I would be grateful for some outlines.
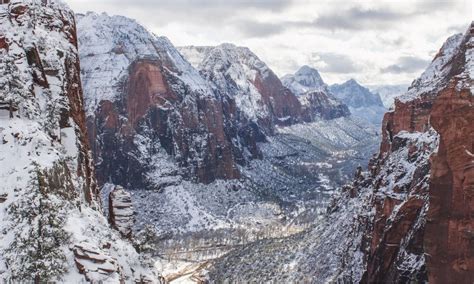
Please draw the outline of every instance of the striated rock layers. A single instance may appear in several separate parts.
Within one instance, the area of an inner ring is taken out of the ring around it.
[[[145,188],[160,188],[177,183],[183,178],[209,184],[217,179],[237,179],[241,177],[239,167],[248,164],[249,160],[263,157],[257,143],[266,141],[266,135],[274,135],[275,127],[313,120],[313,113],[322,113],[323,118],[331,118],[340,116],[326,114],[324,107],[330,103],[328,98],[312,98],[311,102],[317,105],[313,108],[305,108],[295,94],[285,87],[271,69],[247,48],[226,44],[215,47],[189,48],[180,49],[186,54],[193,52],[196,56],[189,59],[197,69],[192,66],[166,38],[155,36],[133,20],[123,17],[89,13],[85,15],[79,15],[80,49],[90,143],[94,154],[99,184],[110,182],[122,185],[130,189]],[[341,115],[345,114],[346,106]]]
[[[472,29],[464,35],[457,35],[449,38],[431,64],[421,77],[414,82],[407,93],[396,100],[394,112],[386,113],[383,124],[383,137],[379,157],[371,162],[372,171],[368,179],[373,189],[371,200],[374,216],[368,219],[361,247],[366,255],[367,266],[362,282],[388,282],[427,281],[431,283],[470,283],[474,281],[473,218],[473,181],[474,113],[472,87],[473,72]],[[359,191],[367,190],[359,187]]]
[[[124,188],[120,186],[116,186],[115,189],[110,192],[109,197],[109,211],[108,209],[109,217],[109,221],[114,229],[119,231],[123,237],[130,239],[132,238],[132,232],[134,220],[134,211],[131,196],[131,194],[123,189]]]

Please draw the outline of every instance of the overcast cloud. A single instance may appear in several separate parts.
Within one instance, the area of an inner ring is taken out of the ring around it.
[[[279,76],[295,72],[301,65],[311,65],[319,69],[325,81],[332,83],[354,78],[365,84],[386,84],[409,83],[418,76],[431,60],[447,37],[457,32],[464,32],[473,17],[471,0],[330,0],[132,0],[65,0],[77,12],[83,13],[89,10],[127,16],[136,19],[158,35],[167,36],[176,46],[189,45],[215,45],[225,42],[231,42],[243,46],[247,46],[266,62]]]
[[[429,65],[430,61],[421,59],[416,57],[408,56],[403,56],[398,59],[396,64],[391,65],[385,68],[382,68],[381,72],[386,72],[398,74],[408,72],[410,73],[424,70]]]

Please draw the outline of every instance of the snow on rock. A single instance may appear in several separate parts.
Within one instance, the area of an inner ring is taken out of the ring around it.
[[[293,75],[287,75],[282,78],[283,85],[290,89],[297,97],[303,107],[303,111],[306,117],[310,117],[310,121],[322,118],[327,120],[342,117],[349,116],[350,112],[347,106],[336,98],[331,92],[327,84],[323,80],[317,70],[308,66],[303,66]]]
[[[101,243],[106,240],[110,243],[107,254],[116,259],[116,263],[123,271],[123,280],[131,282],[146,274],[159,283],[159,278],[155,270],[145,265],[145,257],[138,254],[130,243],[123,241],[115,231],[111,230],[102,214],[87,137],[80,74],[74,13],[60,0],[44,1],[16,0],[0,7],[0,94],[0,195],[0,278],[8,282],[55,282],[78,283],[86,280],[77,267],[72,249],[86,241],[92,246],[102,249]],[[109,262],[103,270],[112,270]],[[111,282],[119,283],[120,278],[113,278]]]
[[[321,76],[317,70],[304,64],[294,75],[285,75],[282,79],[283,84],[287,87],[294,93],[300,95],[310,92],[316,92],[314,91],[323,92],[327,92],[328,85],[324,82]]]
[[[116,260],[109,256],[99,249],[85,242],[74,245],[72,251],[74,252],[76,264],[80,272],[85,275],[85,279],[90,282],[100,282],[105,281],[118,283],[123,281],[121,269]]]
[[[249,49],[245,47],[240,47],[229,43],[225,43],[218,46],[212,47],[197,47],[189,46],[180,48],[184,56],[197,67],[203,77],[214,84],[224,94],[231,96],[235,101],[238,109],[249,120],[257,123],[268,131],[275,125],[286,125],[301,121],[301,105],[292,93],[287,89],[283,87],[281,82],[270,68],[262,61]]]
[[[200,94],[210,96],[212,95],[206,82],[200,77],[198,72],[186,61],[165,37],[158,37],[134,20],[121,16],[110,16],[104,13],[100,14],[90,12],[84,15],[78,14],[79,45],[85,94],[85,102],[88,115],[92,115],[98,108],[101,102],[107,100],[112,102],[119,98],[121,94],[120,84],[127,75],[129,66],[138,59],[155,58],[159,59],[172,75]]]
[[[434,94],[449,81],[449,73],[453,65],[451,61],[456,53],[457,53],[464,38],[462,34],[457,34],[448,38],[439,51],[427,69],[423,72],[419,78],[415,80],[404,95],[398,97],[397,99],[402,102],[406,102],[427,94]]]
[[[240,177],[236,165],[243,162],[244,139],[239,139],[235,118],[234,102],[214,91],[212,84],[206,81],[182,56],[166,38],[155,36],[134,20],[119,16],[110,16],[102,14],[90,13],[78,16],[80,54],[82,62],[85,94],[91,145],[94,153],[99,183],[103,184],[111,178],[113,183],[122,185],[131,189],[151,187],[158,182],[148,177],[155,176],[152,161],[158,155],[176,164],[186,178],[208,183],[218,178],[233,179]]]
[[[120,232],[122,236],[131,239],[132,235],[132,231],[134,222],[134,211],[130,193],[124,190],[124,188],[120,186],[116,186],[114,190],[110,192],[109,197],[109,219],[112,226],[114,228]]]
[[[361,86],[356,80],[352,79],[342,84],[337,84],[330,86],[330,90],[335,96],[349,107],[351,114],[365,120],[374,125],[381,125],[382,120],[386,110],[379,95],[372,93],[366,87]]]

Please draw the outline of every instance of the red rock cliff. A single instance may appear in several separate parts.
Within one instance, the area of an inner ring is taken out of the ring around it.
[[[369,220],[362,244],[362,249],[366,254],[366,272],[361,282],[368,283],[394,283],[411,281],[437,283],[470,283],[474,281],[473,211],[474,157],[472,153],[474,145],[474,113],[471,76],[472,64],[472,34],[469,30],[463,37],[459,35],[448,40],[429,68],[420,79],[416,80],[407,94],[396,101],[395,110],[385,115],[383,126],[383,138],[379,156],[372,161],[369,180],[374,190],[370,205],[375,209],[373,219]]]

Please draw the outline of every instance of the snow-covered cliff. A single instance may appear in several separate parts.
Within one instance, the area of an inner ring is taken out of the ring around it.
[[[110,229],[106,220],[102,215],[91,155],[87,139],[82,91],[74,14],[62,1],[15,1],[0,6],[0,114],[0,279],[9,282],[39,282],[62,281],[66,282],[99,281],[131,281],[148,279],[152,282],[159,282],[158,277],[129,243],[121,238],[118,233]]]
[[[281,82],[271,69],[248,48],[236,46],[232,44],[226,43],[215,47],[185,47],[179,48],[190,62],[194,62],[203,78],[213,83],[221,93],[231,96],[235,101],[238,109],[246,119],[259,124],[270,135],[275,125],[288,125],[303,121],[301,105],[293,93],[284,87]]]
[[[212,281],[223,279],[234,281],[244,280],[265,281],[309,281],[319,283],[333,282],[394,283],[418,282],[443,283],[453,282],[468,283],[473,281],[472,221],[472,217],[473,151],[473,67],[472,55],[474,28],[474,22],[466,33],[449,38],[426,71],[412,85],[407,93],[395,101],[395,108],[385,115],[383,123],[383,137],[378,156],[371,160],[368,171],[357,170],[353,181],[342,189],[329,207],[327,215],[321,225],[305,233],[285,239],[262,241],[230,254],[214,263],[207,277]]]
[[[202,182],[208,183],[218,178],[234,179],[239,177],[237,163],[244,163],[248,157],[243,155],[246,147],[250,156],[258,154],[251,136],[241,138],[235,119],[235,101],[216,93],[212,87],[181,55],[166,38],[156,36],[135,21],[121,16],[109,16],[105,14],[88,13],[78,16],[79,40],[85,94],[91,145],[94,153],[100,183],[111,181],[129,188],[160,187],[157,180],[175,183],[176,177],[182,176]],[[178,174],[172,168],[165,171],[163,157],[180,169]]]

